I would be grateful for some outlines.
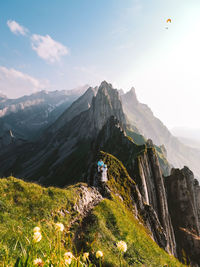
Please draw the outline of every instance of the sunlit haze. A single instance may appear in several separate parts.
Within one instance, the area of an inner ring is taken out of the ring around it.
[[[135,87],[138,99],[149,106],[157,117],[161,119],[169,128],[177,126],[200,128],[199,116],[200,112],[200,24],[200,0],[171,0],[167,1],[153,0],[113,0],[55,1],[23,0],[19,1],[1,0],[0,5],[0,92],[11,98],[17,97],[44,89],[51,90],[71,89],[84,84],[97,85],[103,80],[112,83],[114,87],[128,91],[131,87]],[[166,22],[167,18],[171,18],[171,23]]]

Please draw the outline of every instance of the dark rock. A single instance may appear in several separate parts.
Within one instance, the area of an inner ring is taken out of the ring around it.
[[[199,187],[195,180],[193,174],[188,167],[184,167],[182,170],[176,169],[172,169],[171,175],[165,178],[165,181],[167,190],[168,204],[173,226],[175,233],[175,237],[177,245],[177,251],[178,257],[183,263],[186,257],[187,262],[193,265],[196,264],[200,264],[200,256],[199,216]]]
[[[158,159],[155,149],[153,145],[152,141],[149,141],[146,149],[143,154],[138,157],[135,163],[135,171],[136,173],[135,178],[145,202],[152,207],[155,211],[157,215],[161,225],[163,228],[166,235],[166,250],[172,254],[176,255],[176,245],[173,228],[171,223],[171,219],[169,213],[166,192],[164,184],[163,178]]]

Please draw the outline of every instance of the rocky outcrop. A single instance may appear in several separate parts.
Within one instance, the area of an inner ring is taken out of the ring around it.
[[[109,196],[115,195],[121,199],[140,221],[142,221],[148,229],[149,233],[158,245],[170,253],[176,256],[175,245],[172,239],[174,233],[170,232],[171,228],[167,229],[166,225],[169,219],[170,218],[166,216],[167,212],[165,214],[165,218],[160,217],[156,210],[154,209],[152,205],[146,203],[143,196],[142,196],[138,187],[134,180],[130,177],[128,173],[120,161],[112,155],[104,152],[100,152],[97,157],[99,158],[101,157],[108,167],[108,182],[106,186],[106,190],[105,195],[109,192]],[[91,177],[95,179],[91,179],[90,180],[91,183],[100,184],[95,180],[98,179],[96,164],[95,164],[91,171]],[[102,191],[102,187],[98,186],[99,190]],[[164,219],[167,221],[163,224]],[[95,162],[96,163],[97,159],[96,158]],[[105,184],[104,189],[105,191]]]
[[[93,209],[99,202],[103,200],[103,197],[95,187],[89,187],[85,185],[80,185],[79,189],[77,193],[79,196],[75,205],[74,208],[79,214],[83,217]]]
[[[194,179],[194,192],[196,201],[197,211],[199,225],[200,227],[200,186],[198,180]]]
[[[135,163],[135,179],[141,193],[144,199],[144,201],[154,209],[166,234],[166,247],[167,251],[175,255],[176,255],[176,245],[173,228],[171,222],[170,214],[169,213],[167,200],[165,187],[163,178],[158,159],[155,149],[151,140],[148,140],[147,146],[143,153],[138,156]]]
[[[167,190],[168,204],[176,239],[177,249],[178,258],[184,262],[185,260],[193,266],[200,266],[200,239],[199,216],[199,186],[195,180],[193,174],[187,166],[182,169],[172,169],[171,175],[165,178],[165,181]]]
[[[95,98],[94,97],[90,109],[88,113],[88,119],[90,123],[89,125],[89,129],[88,129],[91,135],[97,135],[102,128],[110,117],[113,116],[120,121],[121,125],[125,126],[127,123],[120,99],[119,95],[118,90],[114,89],[113,88],[111,84],[109,84],[105,81],[103,82],[102,82],[100,86],[97,94]]]

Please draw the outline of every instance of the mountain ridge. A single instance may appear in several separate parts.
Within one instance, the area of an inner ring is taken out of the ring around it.
[[[170,167],[165,157],[166,151],[163,146],[156,147],[151,139],[147,140],[137,132],[133,132],[129,127],[130,123],[124,111],[119,92],[104,80],[99,87],[96,96],[94,90],[89,89],[91,104],[87,105],[87,98],[82,97],[69,107],[68,111],[75,110],[74,117],[59,124],[55,131],[49,129],[43,132],[39,138],[33,142],[28,142],[19,145],[15,142],[15,147],[0,155],[1,166],[0,171],[0,176],[7,176],[11,171],[16,176],[29,181],[34,181],[47,186],[53,185],[63,187],[86,181],[90,186],[94,186],[104,198],[109,199],[116,195],[130,211],[146,228],[153,240],[166,251],[178,257],[180,261],[184,262],[186,257],[188,264],[198,264],[199,246],[195,239],[197,235],[187,235],[181,232],[183,236],[187,237],[184,245],[179,242],[179,233],[176,229],[182,227],[187,231],[191,231],[189,225],[196,221],[198,225],[199,215],[188,208],[187,225],[183,225],[181,221],[174,221],[170,199],[176,199],[177,204],[177,215],[185,201],[191,206],[200,199],[200,191],[197,186],[192,186],[196,181],[189,170],[185,176],[184,191],[179,183],[183,175],[175,174],[173,170],[166,178],[164,174],[164,169]],[[99,175],[97,171],[97,162],[101,157],[108,166],[108,182],[104,186],[99,183]],[[79,114],[76,108],[79,101],[85,105]],[[194,252],[190,252],[193,245],[195,247]],[[131,94],[135,94],[133,88]],[[172,175],[173,179],[167,178]],[[179,193],[176,198],[176,191]],[[10,137],[14,136],[10,132]],[[168,190],[173,187],[173,191]],[[174,180],[178,183],[173,184]]]
[[[198,178],[200,177],[200,169],[199,164],[200,156],[200,152],[185,145],[177,138],[173,136],[165,125],[157,118],[154,115],[150,108],[145,104],[141,104],[138,100],[136,95],[135,90],[131,89],[130,91],[121,96],[124,111],[128,118],[131,124],[136,126],[140,133],[146,137],[152,139],[155,144],[159,146],[164,145],[166,149],[168,161],[175,167],[181,168],[185,165],[190,167]]]

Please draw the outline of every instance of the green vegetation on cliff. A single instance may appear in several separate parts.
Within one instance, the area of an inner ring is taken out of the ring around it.
[[[52,187],[46,188],[36,184],[26,182],[12,177],[0,179],[0,266],[5,266],[13,267],[18,257],[25,257],[29,254],[29,266],[31,266],[35,257],[40,258],[46,262],[52,253],[57,253],[51,249],[56,241],[55,228],[55,223],[59,222],[63,223],[65,229],[62,235],[60,249],[62,255],[69,250],[77,257],[84,252],[90,252],[90,259],[94,266],[98,266],[99,262],[95,256],[96,251],[100,250],[104,253],[103,262],[103,266],[119,266],[119,258],[121,258],[123,266],[184,266],[173,257],[169,255],[156,244],[150,236],[148,231],[139,220],[135,218],[130,191],[135,186],[135,182],[129,177],[128,173],[122,163],[113,156],[107,153],[102,152],[102,157],[108,165],[108,174],[109,180],[108,185],[111,190],[112,199],[104,199],[97,205],[83,216],[80,215],[75,206],[82,196],[80,188],[83,186],[89,191],[92,189],[85,184],[78,184],[62,189]],[[33,238],[33,228],[39,225],[43,237],[41,241],[36,244],[36,248],[30,245]],[[116,243],[120,240],[127,242],[128,248],[122,258],[117,250]],[[61,267],[65,265],[52,265]],[[50,265],[44,264],[45,267]]]

